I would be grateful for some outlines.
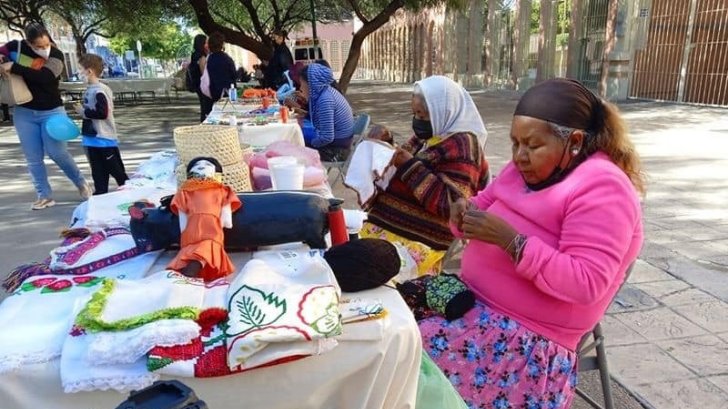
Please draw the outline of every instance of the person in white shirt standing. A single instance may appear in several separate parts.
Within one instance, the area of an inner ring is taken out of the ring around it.
[[[92,177],[94,181],[95,195],[103,194],[108,192],[109,176],[114,177],[118,186],[122,186],[128,179],[118,146],[118,138],[113,113],[113,97],[111,89],[98,80],[103,70],[103,61],[100,56],[93,54],[86,54],[80,57],[79,62],[81,67],[80,76],[88,86],[83,97],[83,104],[76,104],[76,111],[83,119],[82,132],[83,144],[92,172]]]

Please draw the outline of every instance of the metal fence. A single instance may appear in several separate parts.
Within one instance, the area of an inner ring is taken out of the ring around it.
[[[641,38],[637,39],[633,77],[629,97],[637,98],[714,105],[728,105],[728,0],[653,0],[640,2],[639,16],[647,27]]]

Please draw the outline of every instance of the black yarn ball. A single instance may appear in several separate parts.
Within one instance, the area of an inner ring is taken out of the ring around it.
[[[401,265],[400,258],[394,245],[384,240],[379,239],[365,238],[334,246],[324,253],[324,257],[332,269],[342,290],[346,292],[355,292],[375,288],[384,284],[399,273]]]

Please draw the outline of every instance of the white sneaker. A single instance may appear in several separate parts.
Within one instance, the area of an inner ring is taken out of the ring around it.
[[[84,182],[82,186],[78,187],[79,193],[82,199],[87,200],[88,200],[93,193],[93,192],[91,188],[87,182]]]
[[[48,198],[41,198],[43,199],[39,199],[31,205],[31,210],[39,210],[54,206],[55,206],[56,202],[52,199]]]

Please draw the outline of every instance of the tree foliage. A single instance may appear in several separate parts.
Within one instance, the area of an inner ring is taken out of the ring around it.
[[[143,56],[164,60],[168,60],[182,58],[191,54],[192,50],[192,38],[187,32],[183,31],[179,24],[173,22],[160,25],[159,27],[143,36],[131,35],[127,33],[118,34],[111,39],[110,44],[110,48],[115,52],[120,55],[129,50],[136,50],[136,40],[141,41]]]
[[[263,60],[267,60],[272,56],[273,45],[269,35],[275,29],[291,30],[303,24],[308,24],[312,18],[309,0],[187,0],[201,29],[208,34],[218,31],[225,35],[227,41],[251,51]],[[364,39],[385,24],[394,13],[403,8],[414,10],[446,3],[451,7],[463,7],[465,0],[315,0],[317,19],[321,21],[338,20],[350,16],[355,16],[362,22],[362,26],[353,36],[350,48],[339,83],[340,87],[345,91],[358,63]]]

